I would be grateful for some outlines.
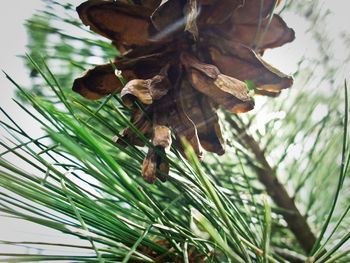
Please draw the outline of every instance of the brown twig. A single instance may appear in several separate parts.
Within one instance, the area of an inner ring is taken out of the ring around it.
[[[311,251],[316,239],[305,219],[299,211],[295,204],[294,199],[289,196],[284,186],[279,182],[275,171],[266,160],[264,152],[260,147],[256,140],[246,132],[246,130],[238,126],[236,122],[230,118],[226,119],[235,130],[236,130],[242,141],[251,151],[260,165],[261,166],[251,165],[256,172],[261,183],[264,184],[268,193],[277,205],[287,212],[282,212],[283,217],[287,221],[289,229],[292,231],[302,248],[308,253]]]

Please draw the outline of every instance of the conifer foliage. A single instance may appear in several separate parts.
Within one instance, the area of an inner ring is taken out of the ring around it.
[[[8,134],[0,140],[0,215],[15,221],[20,219],[53,231],[57,237],[56,241],[39,240],[2,240],[0,231],[0,262],[243,262],[349,262],[349,170],[350,154],[349,150],[348,97],[346,82],[336,87],[331,53],[321,54],[318,60],[302,59],[292,76],[285,75],[265,61],[262,56],[270,50],[293,41],[296,33],[283,21],[284,14],[297,13],[313,23],[310,30],[323,52],[328,37],[319,33],[323,30],[316,13],[320,10],[316,0],[305,12],[305,1],[245,0],[94,0],[78,2],[45,0],[47,7],[27,21],[29,40],[25,61],[33,81],[31,87],[23,87],[16,82],[16,76],[5,75],[18,90],[15,101],[27,117],[44,129],[43,135],[32,134],[30,128],[21,126],[21,117],[10,115],[1,107],[0,127]],[[13,246],[31,248],[17,253],[8,252]],[[328,82],[333,85],[323,94],[318,88]],[[314,74],[319,67],[326,74],[322,77]],[[319,116],[318,109],[327,109],[327,114]]]

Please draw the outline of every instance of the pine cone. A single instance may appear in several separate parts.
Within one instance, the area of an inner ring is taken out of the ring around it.
[[[84,97],[93,100],[101,98],[116,91],[121,91],[122,103],[135,109],[131,121],[152,143],[156,149],[165,154],[165,149],[169,148],[172,142],[170,128],[174,133],[178,143],[183,137],[189,142],[200,160],[202,156],[202,149],[222,155],[225,151],[225,143],[221,132],[216,111],[219,107],[231,113],[241,113],[249,111],[254,108],[254,101],[250,96],[245,80],[256,86],[255,94],[265,95],[275,97],[284,89],[292,85],[292,78],[280,72],[262,60],[261,56],[266,49],[280,46],[293,40],[294,33],[277,14],[272,14],[275,4],[275,0],[265,0],[262,7],[259,0],[167,0],[162,5],[160,0],[136,0],[132,1],[93,0],[82,3],[77,9],[82,22],[95,32],[111,40],[123,57],[115,59],[115,66],[122,71],[123,76],[128,82],[124,88],[116,77],[110,64],[102,65],[89,70],[81,77],[74,80],[73,89]],[[159,156],[154,148],[150,148],[143,163],[142,172],[145,181],[153,183],[157,177],[163,182],[169,170],[169,164]],[[135,145],[142,146],[146,145],[128,126],[119,136],[117,142],[124,145],[123,140]],[[147,117],[144,112],[134,107],[137,99],[145,105]],[[179,142],[178,149],[185,156],[183,146]]]

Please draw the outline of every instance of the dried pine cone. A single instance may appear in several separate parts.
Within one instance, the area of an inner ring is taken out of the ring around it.
[[[198,157],[202,158],[202,149],[222,155],[225,151],[225,143],[221,133],[216,110],[220,108],[233,113],[241,113],[249,111],[254,108],[254,102],[244,81],[248,80],[256,86],[255,94],[265,95],[275,97],[284,89],[292,85],[292,78],[280,72],[262,60],[261,56],[265,49],[280,46],[294,39],[294,31],[287,26],[280,16],[272,13],[277,0],[167,0],[162,5],[160,0],[121,0],[117,1],[107,0],[91,0],[80,5],[77,10],[82,21],[93,31],[112,40],[117,49],[123,54],[123,58],[116,58],[114,63],[128,83],[123,87],[109,64],[95,67],[73,82],[73,90],[85,97],[93,100],[101,98],[117,90],[121,90],[122,103],[133,108],[136,99],[145,105],[146,112],[150,119],[140,110],[135,108],[131,121],[146,137],[151,139],[152,144],[163,153],[172,144],[171,128],[178,142],[183,137],[190,143]],[[151,147],[143,163],[142,172],[144,179],[152,184],[158,176],[159,180],[166,181],[159,171],[168,174],[169,164],[160,157]],[[146,144],[128,127],[118,136],[135,145],[142,146]],[[183,153],[182,145],[178,145],[179,151]],[[119,138],[118,143],[124,144]]]

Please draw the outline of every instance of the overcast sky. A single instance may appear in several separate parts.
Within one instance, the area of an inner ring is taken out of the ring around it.
[[[29,85],[29,72],[24,68],[23,59],[16,56],[23,55],[26,51],[25,47],[27,40],[26,32],[23,24],[25,19],[29,18],[34,13],[36,9],[40,8],[42,4],[40,0],[13,0],[7,1],[1,0],[2,4],[0,10],[0,32],[1,36],[0,45],[0,69],[4,71],[20,84]],[[0,101],[0,106],[13,115],[19,117],[24,116],[23,111],[19,110],[12,100],[14,90],[14,86],[7,80],[2,72],[0,72],[0,86],[1,90]],[[24,127],[31,127],[32,120],[28,118],[20,118]],[[4,118],[1,114],[0,118]]]

